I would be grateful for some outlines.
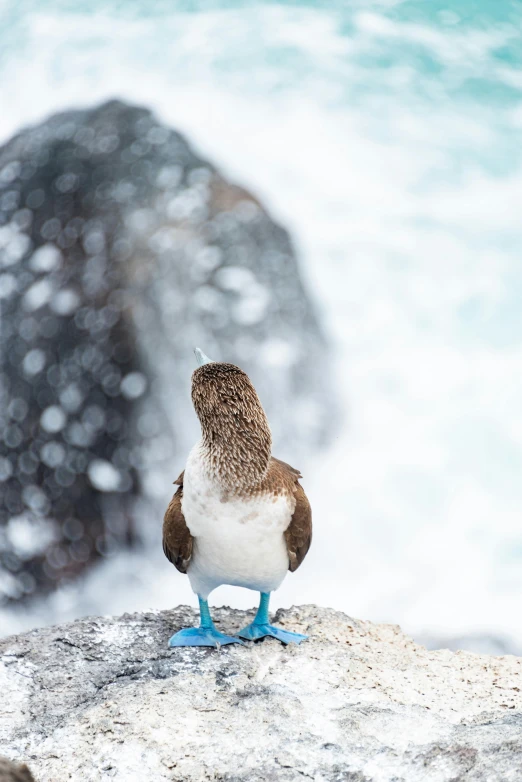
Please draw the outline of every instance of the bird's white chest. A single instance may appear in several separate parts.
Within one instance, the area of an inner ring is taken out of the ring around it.
[[[208,476],[200,447],[196,446],[191,453],[185,469],[182,508],[186,523],[194,539],[193,557],[188,572],[193,589],[204,597],[213,589],[222,584],[230,584],[268,592],[278,588],[288,570],[288,556],[283,535],[290,523],[295,503],[292,497],[263,494],[248,498],[224,498],[221,490]]]

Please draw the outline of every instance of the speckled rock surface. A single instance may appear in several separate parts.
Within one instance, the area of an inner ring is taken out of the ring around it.
[[[195,612],[183,606],[168,612],[87,619],[6,639],[0,645],[0,753],[30,765],[37,782],[121,780],[132,782],[224,780],[228,782],[309,779],[320,781],[371,782],[455,782],[459,781],[508,782],[522,779],[522,658],[492,657],[463,652],[427,651],[404,635],[398,627],[355,620],[333,610],[304,606],[278,612],[274,619],[286,628],[310,633],[310,640],[299,647],[283,647],[273,640],[220,650],[166,648],[170,633],[195,621]],[[246,613],[225,608],[213,610],[219,629],[234,632],[246,622]]]

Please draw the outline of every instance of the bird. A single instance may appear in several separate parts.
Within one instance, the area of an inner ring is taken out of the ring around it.
[[[280,586],[288,571],[293,572],[301,565],[310,547],[312,536],[312,519],[311,506],[299,481],[301,472],[271,455],[272,439],[268,420],[253,384],[247,374],[235,364],[213,361],[198,348],[194,348],[198,366],[192,374],[191,398],[201,426],[201,438],[190,451],[184,470],[174,482],[177,489],[165,513],[163,524],[163,549],[166,556],[179,572],[187,574],[193,591],[199,599],[200,626],[182,629],[170,638],[169,647],[198,646],[218,647],[272,637],[285,644],[302,642],[307,636],[270,625],[269,612],[270,594]],[[253,621],[234,636],[221,633],[213,623],[207,599],[213,590],[224,584],[252,589],[260,593],[259,607]]]

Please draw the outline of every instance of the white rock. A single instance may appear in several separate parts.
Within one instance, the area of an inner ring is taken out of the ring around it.
[[[285,648],[271,639],[255,645],[227,647],[221,650],[187,648],[171,650],[166,645],[172,632],[195,623],[195,613],[184,607],[167,612],[84,619],[64,626],[38,630],[0,642],[0,681],[8,710],[0,710],[0,747],[7,756],[28,762],[38,782],[67,779],[97,782],[108,774],[119,780],[183,780],[187,782],[222,779],[243,782],[309,779],[319,782],[449,782],[453,780],[504,782],[522,779],[522,659],[427,650],[402,634],[398,627],[353,620],[336,611],[305,606],[278,612],[274,620],[282,626],[311,634],[309,642]],[[234,633],[252,617],[243,612],[215,608],[212,612],[220,629]]]

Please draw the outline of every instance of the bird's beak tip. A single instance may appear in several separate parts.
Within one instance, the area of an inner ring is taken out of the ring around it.
[[[199,367],[209,363],[213,363],[211,359],[202,352],[200,348],[194,346],[194,352]]]

